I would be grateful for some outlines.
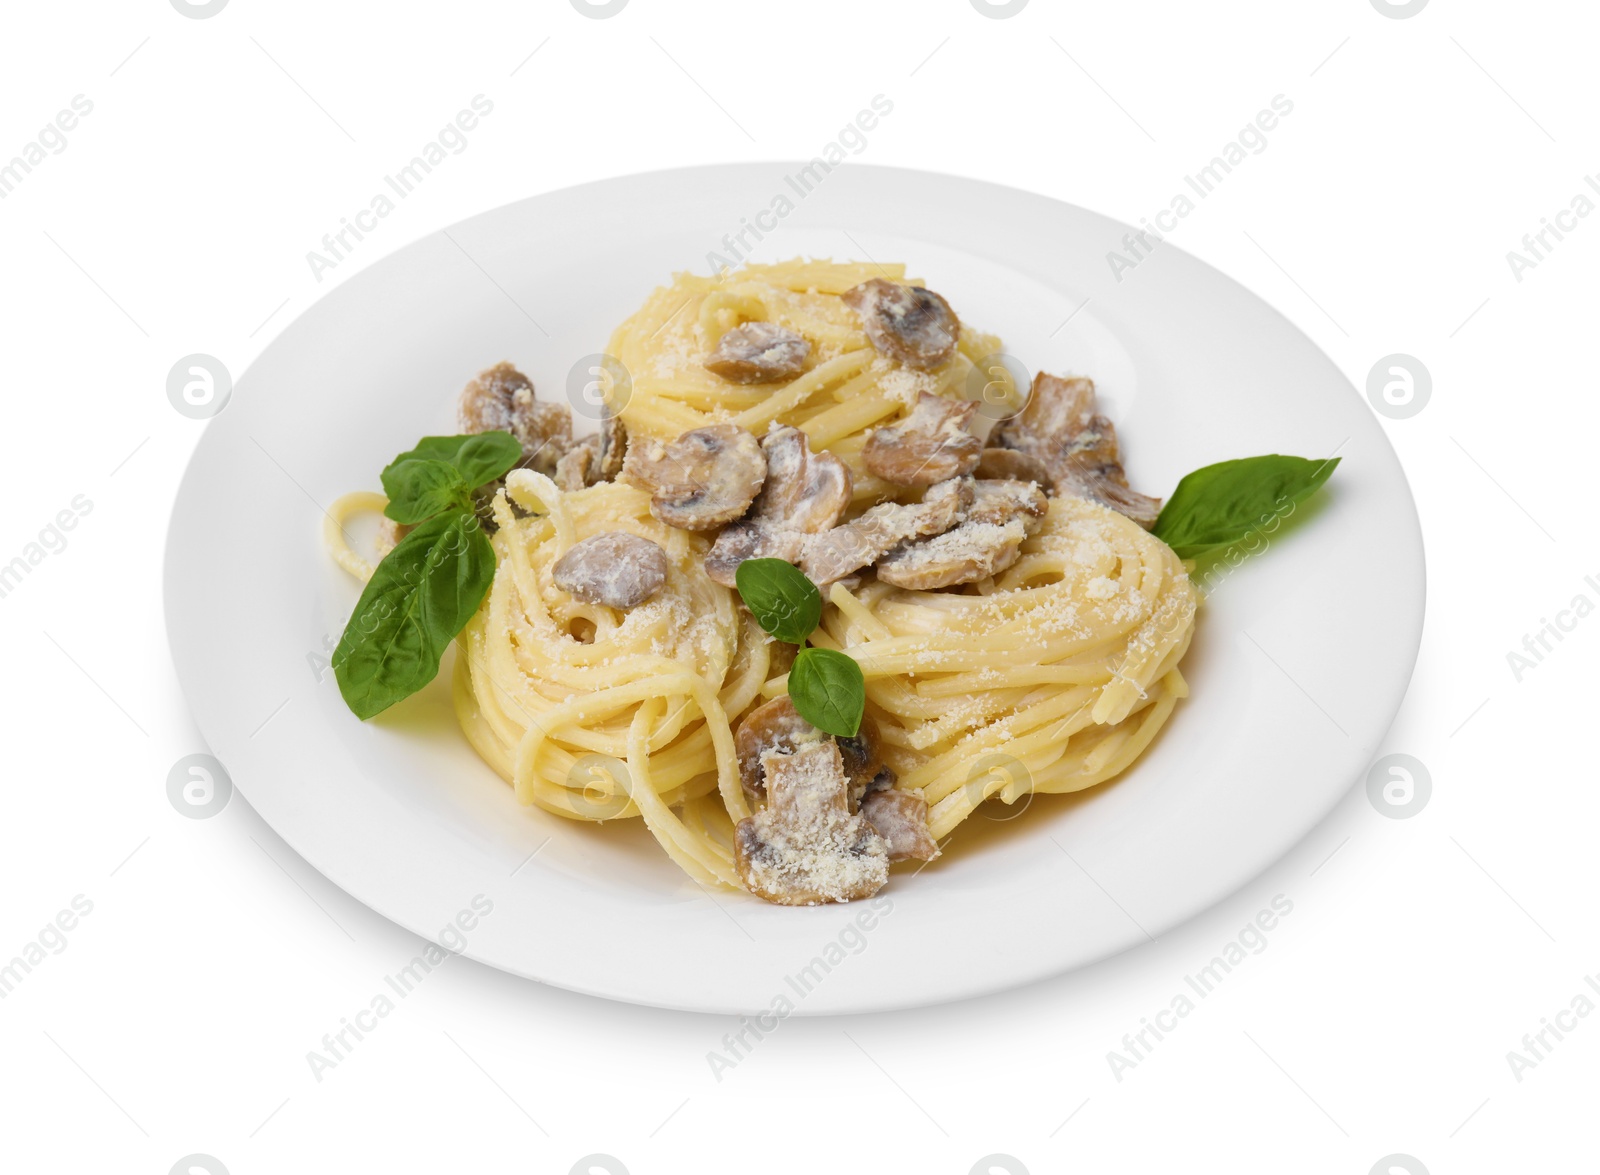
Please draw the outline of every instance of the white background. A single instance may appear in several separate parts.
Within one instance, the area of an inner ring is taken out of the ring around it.
[[[167,1172],[182,1155],[211,1154],[232,1173],[489,1169],[564,1173],[593,1152],[632,1172],[880,1170],[964,1174],[996,1152],[995,1171],[1369,1172],[1382,1155],[1411,1154],[1432,1173],[1591,1168],[1600,1016],[1586,1019],[1518,1081],[1506,1057],[1600,972],[1592,864],[1595,621],[1585,620],[1518,682],[1506,655],[1600,576],[1589,496],[1573,489],[1594,464],[1593,281],[1600,217],[1584,221],[1518,282],[1505,257],[1598,173],[1590,5],[1435,2],[1408,20],[1381,16],[1368,0],[1139,5],[1034,1],[1011,19],[987,19],[966,0],[756,6],[635,0],[611,20],[586,18],[564,0],[443,5],[234,0],[212,19],[188,19],[165,0],[9,6],[0,87],[0,162],[19,150],[80,93],[94,109],[0,204],[6,426],[0,564],[19,554],[79,494],[93,503],[59,550],[0,601],[5,646],[6,814],[0,825],[0,963],[82,894],[94,908],[0,1004],[0,1169]],[[164,794],[173,761],[204,748],[176,688],[160,616],[160,556],[170,500],[200,427],[167,404],[165,376],[179,356],[207,351],[238,374],[290,319],[356,269],[441,225],[525,195],[615,174],[701,162],[810,157],[876,92],[896,103],[860,159],[973,175],[1045,193],[1131,221],[1150,216],[1278,93],[1295,111],[1171,237],[1287,312],[1362,386],[1379,357],[1408,352],[1432,372],[1433,398],[1414,418],[1384,422],[1412,480],[1429,549],[1428,621],[1416,677],[1385,748],[1425,762],[1434,793],[1415,818],[1385,819],[1358,785],[1330,820],[1241,893],[1157,943],[1086,971],[980,1002],[849,1020],[791,1021],[719,1083],[705,1063],[731,1021],[606,1004],[453,960],[319,1083],[304,1059],[420,947],[307,868],[238,797],[216,819],[185,820]],[[495,113],[320,285],[304,257],[480,92]],[[1295,903],[1268,943],[1120,1081],[1106,1059],[1278,893]]]

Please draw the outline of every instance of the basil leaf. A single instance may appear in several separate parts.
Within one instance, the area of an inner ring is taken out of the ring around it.
[[[492,546],[472,512],[459,509],[433,517],[410,532],[378,566],[362,594],[334,652],[332,662],[340,691],[351,711],[364,720],[421,689],[436,676],[445,649],[476,612],[493,579],[496,564]]]
[[[511,433],[503,430],[467,435],[424,437],[415,448],[399,455],[390,466],[411,459],[429,459],[443,461],[455,466],[470,489],[475,489],[504,475],[522,459],[522,446]]]
[[[783,560],[771,558],[747,559],[736,568],[736,584],[741,597],[764,630],[778,639],[792,644],[802,644],[815,630],[821,618],[822,602],[820,591],[812,581],[796,568]]]
[[[1215,463],[1189,473],[1180,482],[1158,517],[1152,533],[1172,547],[1182,559],[1235,543],[1276,516],[1283,515],[1327,481],[1339,463],[1339,458],[1317,461],[1294,456],[1269,455]]]
[[[865,691],[863,674],[857,663],[845,653],[829,649],[805,648],[800,651],[788,676],[789,696],[797,712],[815,727],[837,737],[853,737],[858,733],[864,712]]]
[[[389,501],[384,511],[386,516],[402,524],[418,523],[452,508],[464,508],[471,505],[471,489],[455,465],[442,460],[423,458],[407,458],[393,463],[384,469],[381,476],[383,487]]]

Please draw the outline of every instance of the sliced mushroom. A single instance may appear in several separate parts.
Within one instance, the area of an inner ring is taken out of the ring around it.
[[[1028,533],[1032,535],[1037,529],[1037,523],[1032,521],[1043,517],[1049,507],[1046,496],[1036,485],[1027,481],[991,479],[974,482],[972,503],[966,511],[966,519],[970,521],[1002,524],[1014,518],[1022,520]]]
[[[943,297],[922,287],[906,286],[875,278],[844,292],[841,300],[857,311],[869,340],[879,352],[909,368],[928,372],[944,365],[955,352],[961,326],[953,310]]]
[[[602,418],[597,438],[597,466],[594,472],[595,481],[614,481],[624,466],[628,441],[626,429],[619,414],[608,411]]]
[[[721,530],[704,562],[705,571],[710,579],[726,587],[736,587],[737,568],[746,560],[758,558],[774,558],[794,563],[799,560],[807,536],[802,532],[768,524],[763,520],[748,518],[731,523]]]
[[[854,487],[849,469],[832,452],[812,452],[807,435],[799,429],[789,426],[772,427],[761,443],[767,464],[767,481],[753,512],[754,517],[783,521],[791,527],[805,533],[819,533],[837,524],[849,505]]]
[[[717,424],[689,431],[672,441],[649,440],[630,445],[622,476],[652,494],[651,512],[660,522],[689,531],[710,531],[743,516],[761,489],[766,477],[766,462],[759,443],[749,431],[732,424]]]
[[[1095,412],[1096,399],[1093,381],[1083,377],[1061,378],[1041,372],[1034,379],[1028,403],[1021,413],[996,427],[990,442],[1040,459],[1049,471],[1055,493],[1082,497],[1123,514],[1148,529],[1155,524],[1162,501],[1131,490],[1121,463],[1115,429],[1110,419]]]
[[[848,812],[847,782],[839,749],[831,740],[809,744],[787,755],[770,751],[761,760],[769,794],[765,808],[738,823],[735,838],[735,869],[748,889],[769,902],[785,905],[808,905],[865,898],[877,892],[888,880],[888,851],[883,839],[862,816]]]
[[[864,463],[871,474],[900,486],[925,487],[955,476],[971,473],[978,463],[983,443],[965,428],[979,406],[976,401],[948,399],[922,391],[912,412],[902,421],[876,429],[863,450]]]
[[[907,540],[938,534],[957,524],[974,498],[974,482],[965,476],[938,483],[926,490],[922,502],[911,504],[883,503],[873,507],[851,522],[806,539],[798,566],[819,586],[827,586],[860,569],[869,566]]]
[[[746,714],[735,735],[735,746],[740,768],[741,783],[747,796],[754,800],[765,794],[764,756],[771,753],[789,754],[804,746],[834,737],[819,730],[798,714],[788,696],[784,695],[760,706]],[[877,722],[869,715],[863,715],[862,724],[855,736],[837,739],[847,780],[853,793],[859,794],[882,771],[881,746]]]
[[[503,362],[480,373],[463,390],[458,405],[458,423],[463,433],[473,434],[491,431],[507,431],[517,438],[523,449],[522,466],[547,475],[553,475],[559,460],[571,445],[571,412],[566,405],[536,401],[533,383],[510,363]]]
[[[552,569],[552,580],[558,588],[585,602],[621,609],[631,609],[655,595],[665,583],[668,571],[668,559],[663,549],[651,540],[623,532],[605,532],[577,543],[558,559]]]
[[[566,451],[556,464],[553,480],[564,492],[572,492],[600,483],[614,480],[622,468],[626,449],[626,433],[619,417],[609,413],[603,418],[600,432],[579,442]]]
[[[861,802],[860,812],[884,840],[891,863],[907,859],[930,860],[939,855],[939,848],[928,827],[928,804],[920,791],[907,791],[891,788],[868,793]]]
[[[1048,468],[1038,457],[1013,449],[991,447],[983,449],[973,476],[979,479],[1008,479],[1035,482],[1048,492],[1052,485]]]
[[[755,321],[733,328],[722,335],[716,350],[703,364],[711,372],[733,383],[748,385],[791,379],[803,371],[811,350],[810,343],[798,333],[771,322]]]
[[[593,484],[592,473],[598,466],[598,448],[592,441],[585,440],[570,449],[558,460],[553,476],[554,483],[565,492],[575,492]]]
[[[975,582],[1007,568],[1019,557],[1021,544],[1027,537],[1027,530],[1019,519],[1001,523],[967,521],[935,537],[903,545],[879,560],[875,568],[879,580],[905,589],[923,591]]]
[[[705,560],[707,574],[715,581],[732,588],[738,565],[749,558],[779,558],[792,563],[799,560],[807,536],[827,531],[838,523],[850,504],[853,486],[849,468],[830,452],[812,453],[805,432],[789,426],[774,426],[760,444],[766,460],[766,481],[748,517],[723,529]]]

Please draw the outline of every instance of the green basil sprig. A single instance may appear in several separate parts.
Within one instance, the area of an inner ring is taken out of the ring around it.
[[[498,431],[471,435],[423,438],[415,448],[399,455],[382,472],[381,481],[390,500],[384,514],[399,523],[416,523],[452,507],[471,508],[471,491],[504,475],[522,458],[521,444],[508,432]]]
[[[1235,543],[1277,516],[1284,516],[1328,480],[1341,459],[1316,460],[1275,454],[1220,462],[1194,471],[1184,477],[1160,513],[1152,532],[1185,559]]]
[[[821,592],[810,579],[786,561],[772,558],[745,559],[736,569],[736,585],[742,599],[765,631],[782,641],[799,645],[807,640],[820,621],[822,606]]]
[[[503,430],[467,435],[424,437],[415,448],[397,456],[390,467],[410,459],[430,459],[444,461],[456,467],[471,488],[477,488],[502,476],[518,463],[522,455],[521,443],[510,433]]]
[[[413,458],[395,462],[383,470],[381,477],[384,490],[389,500],[384,512],[390,519],[403,524],[416,524],[470,500],[471,488],[456,467],[446,461],[422,458]]]
[[[845,653],[829,649],[806,647],[799,652],[788,676],[788,688],[791,700],[797,712],[815,727],[837,737],[853,737],[858,733],[864,713],[864,675],[856,661]]]
[[[788,676],[789,697],[800,716],[822,731],[842,738],[858,734],[864,713],[865,694],[864,677],[858,664],[846,654],[835,650],[802,647]],[[766,558],[745,560],[736,570],[736,585],[743,600],[763,629],[778,639],[803,646],[819,624],[823,603],[818,587],[798,569],[783,560]]]
[[[507,432],[495,432],[466,436],[424,438],[415,449],[400,455],[381,472],[389,502],[384,513],[396,522],[415,526],[375,568],[333,653],[332,664],[342,697],[358,718],[367,719],[423,688],[436,677],[444,651],[476,613],[494,578],[494,551],[473,509],[472,490],[507,473],[521,459],[521,444]]]
[[[432,517],[407,535],[376,567],[331,658],[342,697],[358,718],[367,719],[426,686],[437,674],[444,651],[477,610],[492,581],[495,567],[493,549],[477,520],[469,511],[454,510]]]

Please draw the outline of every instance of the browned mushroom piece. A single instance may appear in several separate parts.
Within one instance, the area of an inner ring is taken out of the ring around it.
[[[870,792],[861,801],[860,812],[884,840],[891,863],[908,859],[931,860],[939,855],[939,848],[928,827],[928,804],[920,791],[906,791],[892,788]]]
[[[991,576],[1012,565],[1020,555],[1020,545],[1028,537],[1023,521],[1013,519],[1004,523],[967,521],[941,534],[916,542],[906,543],[877,561],[876,572],[879,580],[905,589],[923,591],[969,583]]]
[[[735,747],[740,769],[741,783],[747,796],[754,800],[765,794],[764,755],[773,752],[787,754],[807,745],[834,737],[821,731],[799,715],[788,696],[784,695],[766,703],[749,712],[741,722],[735,735]],[[837,739],[845,773],[852,792],[859,795],[882,770],[880,735],[876,721],[869,715],[863,715],[861,726],[855,736]]]
[[[901,285],[875,277],[845,292],[841,299],[858,313],[869,340],[879,352],[909,368],[927,372],[944,365],[955,352],[960,334],[959,320],[946,300],[936,293],[921,287]]]
[[[773,558],[795,563],[799,559],[806,537],[803,532],[766,524],[764,520],[746,518],[729,524],[720,531],[704,562],[705,571],[710,579],[726,587],[736,587],[737,568],[748,559]]]
[[[887,766],[881,766],[875,775],[861,783],[852,780],[849,793],[851,811],[859,811],[863,800],[875,792],[894,788],[898,778],[895,772]]]
[[[746,322],[724,333],[719,341],[716,351],[703,364],[708,370],[728,381],[744,385],[766,383],[790,379],[802,373],[811,350],[810,343],[798,333],[771,322]]]
[[[973,501],[966,511],[966,520],[1002,524],[1014,518],[1022,520],[1029,534],[1035,533],[1038,528],[1036,520],[1042,518],[1048,509],[1048,501],[1045,494],[1033,482],[1007,479],[992,479],[976,481],[973,488]]]
[[[834,526],[848,508],[853,490],[853,482],[849,469],[832,452],[812,452],[806,433],[790,425],[772,427],[761,443],[767,464],[767,482],[751,516],[784,521],[804,533],[818,533]]]
[[[847,783],[839,748],[830,740],[805,745],[788,755],[769,751],[762,759],[768,794],[766,807],[738,824],[735,837],[735,871],[749,890],[769,902],[785,905],[807,905],[861,899],[876,893],[888,880],[888,852],[884,840],[861,815],[848,812]]]
[[[595,482],[608,482],[616,479],[624,465],[628,441],[626,428],[620,416],[613,412],[607,412],[602,418],[600,428],[594,441],[597,446],[597,461],[593,474]]]
[[[971,473],[978,463],[983,443],[965,428],[979,406],[976,401],[949,399],[922,391],[910,415],[896,423],[876,429],[862,451],[866,469],[875,476],[900,486],[925,487],[955,476]]]
[[[630,444],[622,476],[652,494],[651,513],[661,522],[687,531],[706,531],[716,529],[743,515],[759,493],[766,478],[766,461],[756,437],[743,428],[730,424],[719,424],[692,430],[669,442],[652,439]]]
[[[1047,466],[1055,493],[1082,497],[1123,514],[1149,530],[1160,514],[1161,500],[1131,490],[1122,466],[1114,424],[1096,411],[1096,397],[1093,381],[1084,377],[1062,378],[1041,372],[1035,377],[1026,407],[1016,416],[1002,423],[992,434],[990,443],[1035,457]]]
[[[747,517],[722,529],[704,563],[710,579],[732,588],[739,563],[751,558],[777,558],[793,563],[799,560],[807,536],[827,531],[838,523],[850,504],[853,486],[849,468],[830,452],[812,453],[805,432],[789,426],[775,426],[761,442],[767,468],[765,484]]]
[[[552,478],[556,485],[564,492],[575,492],[593,484],[593,475],[598,466],[598,446],[591,440],[584,440],[568,450],[557,462]]]
[[[491,431],[507,431],[517,438],[523,449],[521,466],[549,476],[554,473],[559,460],[571,445],[571,413],[567,405],[537,402],[532,382],[510,363],[502,362],[480,373],[463,390],[458,405],[458,423],[463,433],[474,434]]]
[[[825,587],[860,569],[870,566],[905,541],[938,534],[957,524],[974,498],[974,481],[968,476],[935,484],[926,491],[921,502],[912,504],[882,503],[867,510],[857,519],[807,539],[798,565],[820,587]]]
[[[552,580],[558,588],[585,602],[621,609],[630,609],[653,597],[665,583],[669,567],[667,555],[658,544],[642,537],[623,532],[605,532],[577,543],[558,559],[552,569]]]
[[[1005,479],[1035,482],[1048,492],[1052,486],[1048,466],[1037,457],[1014,449],[991,447],[983,449],[978,463],[974,471],[974,476],[979,479]]]
[[[619,417],[608,413],[603,419],[600,432],[576,443],[564,453],[557,463],[552,477],[559,488],[566,492],[572,492],[597,484],[614,480],[622,469],[626,450],[626,431]]]

